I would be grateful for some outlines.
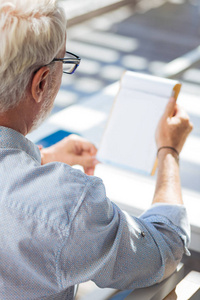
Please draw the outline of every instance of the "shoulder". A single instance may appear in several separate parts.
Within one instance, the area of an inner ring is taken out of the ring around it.
[[[37,218],[41,216],[47,221],[52,223],[57,227],[64,228],[70,224],[84,202],[89,203],[96,202],[98,198],[105,198],[105,190],[101,179],[93,176],[89,176],[80,171],[62,163],[51,163],[43,166],[36,166],[30,170],[30,174],[27,173],[23,175],[24,179],[24,183],[21,187],[21,194],[25,195],[25,200],[20,200],[21,204],[32,216]]]

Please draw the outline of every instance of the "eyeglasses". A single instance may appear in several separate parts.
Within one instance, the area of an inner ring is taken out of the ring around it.
[[[80,64],[81,58],[74,54],[70,52],[66,51],[66,54],[64,58],[54,58],[53,61],[59,61],[63,63],[63,73],[68,74],[73,74],[79,65]]]

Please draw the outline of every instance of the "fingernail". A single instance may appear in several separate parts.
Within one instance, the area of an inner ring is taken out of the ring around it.
[[[173,89],[171,96],[171,98],[174,98],[175,96],[175,91]]]
[[[87,171],[87,175],[93,175],[94,173],[93,169],[90,169]]]
[[[94,165],[98,164],[100,162],[96,159],[94,159],[93,162]]]

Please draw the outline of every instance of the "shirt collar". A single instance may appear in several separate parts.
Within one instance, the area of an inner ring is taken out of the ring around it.
[[[24,151],[30,156],[32,157],[40,163],[41,163],[41,156],[39,148],[29,140],[20,133],[12,129],[6,127],[0,126],[0,148],[7,149],[18,149]]]

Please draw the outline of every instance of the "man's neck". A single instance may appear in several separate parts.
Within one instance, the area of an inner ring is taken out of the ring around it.
[[[0,126],[2,126],[13,129],[14,130],[19,132],[25,136],[28,132],[26,128],[26,126],[22,126],[22,124],[16,124],[19,122],[12,122],[12,120],[16,120],[11,118],[13,117],[9,117],[6,115],[5,117],[5,114],[0,114]]]
[[[19,105],[3,113],[0,113],[0,126],[2,126],[10,128],[24,135],[24,136],[27,135],[31,128],[31,117],[32,117],[30,112],[27,116],[27,113],[25,101],[23,101],[19,103]]]

